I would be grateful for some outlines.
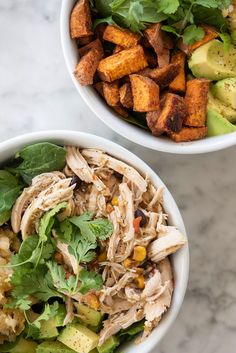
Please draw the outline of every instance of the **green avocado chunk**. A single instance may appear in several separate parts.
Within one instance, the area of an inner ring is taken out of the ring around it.
[[[229,133],[236,131],[236,126],[232,124],[226,119],[216,111],[209,109],[208,108],[207,118],[208,136],[214,136],[221,135]]]
[[[97,347],[99,336],[95,333],[86,327],[80,324],[76,323],[72,323],[64,328],[58,337],[58,340],[65,345],[79,353],[88,353],[92,350]]]
[[[21,338],[14,348],[8,351],[11,353],[36,353],[37,343],[31,340],[26,340],[23,338]]]
[[[227,105],[234,109],[236,109],[236,78],[230,78],[222,80],[221,80],[216,83],[212,88],[212,92],[214,96]]]
[[[57,341],[46,341],[37,346],[36,353],[76,353],[75,351],[69,348],[63,344]]]
[[[48,339],[57,337],[59,334],[57,327],[63,326],[63,323],[66,315],[66,311],[65,306],[61,304],[58,309],[56,316],[47,320],[48,321],[43,321],[41,325],[39,339]]]
[[[225,118],[232,123],[236,123],[236,110],[227,105],[223,102],[216,98],[215,98],[211,92],[209,92],[208,95],[208,109],[213,110],[217,112]]]
[[[97,347],[98,352],[101,353],[113,353],[114,350],[119,346],[120,342],[119,338],[114,336],[111,337],[105,341],[102,345]]]
[[[75,303],[75,306],[80,319],[86,324],[91,326],[95,327],[99,325],[102,319],[102,314],[98,311],[91,308],[85,305],[77,303]]]
[[[218,40],[213,40],[198,48],[194,51],[189,61],[189,67],[195,77],[200,78],[204,78],[212,80],[219,80],[227,78],[236,77],[236,49],[232,45],[229,50],[225,50],[224,44]]]

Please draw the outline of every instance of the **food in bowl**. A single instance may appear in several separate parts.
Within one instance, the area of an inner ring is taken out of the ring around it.
[[[179,1],[175,2],[163,1],[133,2],[129,0],[123,1],[105,1],[95,0],[91,3],[84,0],[78,0],[75,4],[70,16],[70,29],[71,37],[78,45],[79,61],[75,69],[75,76],[81,85],[92,85],[109,107],[117,112],[118,117],[147,130],[155,136],[165,135],[175,142],[181,142],[197,140],[210,136],[220,135],[236,131],[236,111],[231,93],[235,91],[236,74],[235,23],[236,3],[228,0],[225,2],[215,1],[210,4],[206,2]],[[222,88],[223,94],[216,94],[219,84]],[[226,102],[221,96],[230,96]]]
[[[42,142],[27,146],[18,152],[15,157],[4,164],[0,172],[0,185],[1,249],[0,253],[1,299],[0,352],[61,352],[65,353],[112,352],[123,342],[142,332],[139,341],[147,337],[158,324],[170,306],[174,288],[174,276],[169,256],[186,244],[186,238],[177,228],[168,225],[168,215],[163,208],[163,187],[155,187],[147,176],[142,176],[136,169],[101,150],[68,146],[64,147],[46,142]]]

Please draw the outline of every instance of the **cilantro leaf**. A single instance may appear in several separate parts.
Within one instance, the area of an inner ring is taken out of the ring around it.
[[[22,295],[21,297],[15,298],[11,300],[11,302],[3,306],[6,308],[13,308],[13,309],[17,308],[23,311],[25,311],[29,310],[32,304],[32,301],[28,299],[28,296],[26,295]]]
[[[172,14],[176,12],[179,6],[180,5],[179,0],[160,0],[157,5],[157,9],[165,14]]]
[[[107,219],[104,219],[100,218],[92,220],[92,214],[88,212],[86,213],[85,213],[81,216],[77,217],[73,217],[69,219],[70,222],[80,229],[82,237],[89,242],[94,243],[95,243],[97,238],[101,240],[104,240],[108,238],[113,232],[113,226],[111,222]]]
[[[63,267],[64,266],[58,265],[53,261],[49,261],[47,264],[48,267],[51,275],[53,284],[57,289],[60,292],[64,294],[68,293],[69,294],[75,294],[74,292],[77,287],[77,281],[76,277],[72,274],[67,280],[66,277],[65,271]]]
[[[91,250],[93,250],[96,249],[97,245],[96,243],[91,243],[83,239],[80,239],[80,237],[75,237],[74,241],[70,243],[70,244],[68,247],[69,252],[75,257],[78,263],[85,262],[90,262],[95,258],[96,254],[96,252]]]
[[[46,241],[47,239],[47,237],[50,233],[54,224],[55,218],[54,220],[55,215],[61,211],[61,209],[65,208],[67,205],[67,203],[65,202],[61,202],[63,203],[60,203],[52,209],[45,213],[40,220],[39,228],[38,233],[39,233],[39,237],[41,240],[42,241]]]
[[[190,45],[197,41],[201,40],[204,36],[205,33],[203,29],[204,28],[198,27],[195,25],[191,25],[186,27],[183,33],[183,42],[186,44],[190,44]]]
[[[27,323],[26,334],[27,332],[26,338],[32,338],[37,340],[39,337],[41,325],[43,321],[46,321],[55,316],[57,313],[59,306],[58,302],[54,302],[52,305],[46,304],[43,312],[35,321],[31,322],[30,323],[27,319]]]
[[[90,272],[84,269],[80,271],[79,276],[80,283],[79,292],[83,294],[84,294],[93,289],[96,290],[100,290],[103,284],[102,276],[101,275],[91,271]]]
[[[64,241],[69,242],[71,240],[73,228],[72,227],[72,223],[67,219],[65,219],[65,220],[59,223],[59,225],[56,230],[57,232],[57,234],[60,240],[66,240]]]
[[[11,170],[15,172],[20,174],[26,183],[30,184],[32,179],[36,176],[42,173],[54,171],[58,170],[62,170],[65,164],[66,151],[64,148],[48,142],[44,142],[28,146],[24,148],[18,152],[17,157],[19,157],[23,160],[19,166]]]

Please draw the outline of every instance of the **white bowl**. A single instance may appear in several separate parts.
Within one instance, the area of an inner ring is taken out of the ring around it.
[[[75,41],[71,40],[69,28],[69,20],[71,11],[76,1],[74,0],[62,0],[61,15],[60,26],[62,47],[66,64],[72,80],[80,95],[90,108],[102,121],[119,134],[136,143],[154,150],[165,152],[180,154],[194,154],[210,152],[220,150],[236,144],[236,131],[230,134],[213,137],[209,137],[202,140],[182,143],[176,143],[166,137],[158,137],[152,136],[150,132],[141,129],[126,122],[107,106],[103,100],[98,95],[92,87],[81,86],[74,76],[73,72],[74,72],[78,59],[78,53]]]
[[[75,145],[86,148],[98,148],[108,152],[115,157],[126,162],[136,168],[143,175],[148,175],[156,187],[162,185],[165,187],[164,198],[164,207],[169,216],[169,224],[176,226],[182,233],[186,235],[184,224],[178,208],[172,196],[164,184],[154,171],[144,162],[139,158],[124,148],[116,144],[98,136],[80,132],[66,131],[44,131],[23,135],[9,140],[5,142],[0,143],[0,165],[1,165],[23,147],[34,143],[46,141],[62,145],[66,144]],[[171,307],[165,315],[158,326],[146,341],[137,346],[130,343],[126,345],[125,353],[136,353],[137,347],[141,353],[147,353],[156,346],[175,320],[183,301],[187,286],[189,269],[189,250],[187,244],[182,249],[172,256],[172,262],[174,271],[175,287]]]

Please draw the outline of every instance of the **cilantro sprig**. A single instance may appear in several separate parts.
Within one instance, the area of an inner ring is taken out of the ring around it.
[[[122,27],[126,27],[135,32],[141,32],[151,23],[155,23],[165,21],[163,29],[176,35],[183,38],[184,43],[188,44],[192,44],[196,41],[202,39],[204,35],[204,30],[197,25],[203,23],[213,25],[221,32],[227,32],[227,21],[223,16],[221,10],[230,6],[232,0],[146,0],[94,0],[94,8],[102,18],[95,21],[95,26],[100,23],[105,22],[111,24],[117,24]]]

